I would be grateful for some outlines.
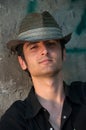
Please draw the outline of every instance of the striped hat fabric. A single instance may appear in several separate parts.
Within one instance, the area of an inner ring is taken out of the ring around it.
[[[7,45],[7,46],[10,50],[15,51],[16,47],[21,44],[25,42],[25,41],[34,42],[39,41],[43,41],[53,39],[62,39],[64,41],[64,45],[65,44],[69,41],[71,37],[71,33],[65,36],[63,36],[62,31],[62,30],[57,22],[54,18],[49,12],[45,11],[42,13],[33,13],[26,15],[24,19],[22,21],[20,25],[19,32],[17,38],[8,42]]]

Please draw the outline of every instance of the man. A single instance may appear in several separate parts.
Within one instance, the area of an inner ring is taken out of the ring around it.
[[[42,13],[33,13],[26,16],[22,22],[20,26],[19,34],[17,40],[13,40],[11,41],[7,44],[9,49],[15,52],[17,52],[18,56],[18,60],[22,69],[28,72],[31,77],[33,84],[33,86],[27,98],[23,101],[16,101],[6,112],[2,117],[0,123],[0,130],[85,130],[86,128],[85,122],[86,120],[86,106],[85,102],[86,96],[85,90],[86,92],[86,83],[78,82],[74,82],[70,85],[68,86],[63,80],[62,66],[65,59],[65,44],[70,40],[71,36],[71,34],[64,36],[62,34],[62,30],[59,26],[58,24],[49,12],[46,11]]]

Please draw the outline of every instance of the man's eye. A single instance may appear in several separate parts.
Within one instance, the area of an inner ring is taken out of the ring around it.
[[[31,46],[30,49],[33,50],[31,49],[36,49],[38,47],[35,45],[33,46]]]

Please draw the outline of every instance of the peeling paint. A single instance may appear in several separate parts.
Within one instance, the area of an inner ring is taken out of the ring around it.
[[[0,61],[2,61],[3,58],[0,57]]]

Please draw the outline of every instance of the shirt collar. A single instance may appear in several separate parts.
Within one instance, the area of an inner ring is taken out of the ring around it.
[[[32,118],[40,111],[42,107],[37,98],[34,91],[34,87],[32,87],[29,93],[28,98],[27,96],[25,103],[26,101],[26,113],[25,117],[28,118]]]
[[[40,103],[37,98],[35,94],[34,87],[32,87],[30,91],[28,96],[25,101],[26,107],[26,113],[25,117],[28,118],[32,118],[36,116],[37,114],[37,112],[38,114],[40,110],[43,109],[42,105]],[[81,103],[81,99],[80,101],[79,96],[77,98],[77,95],[75,91],[74,86],[69,85],[71,86],[67,85],[64,81],[63,85],[64,84],[65,97],[69,99],[72,103],[76,103],[80,104]]]

